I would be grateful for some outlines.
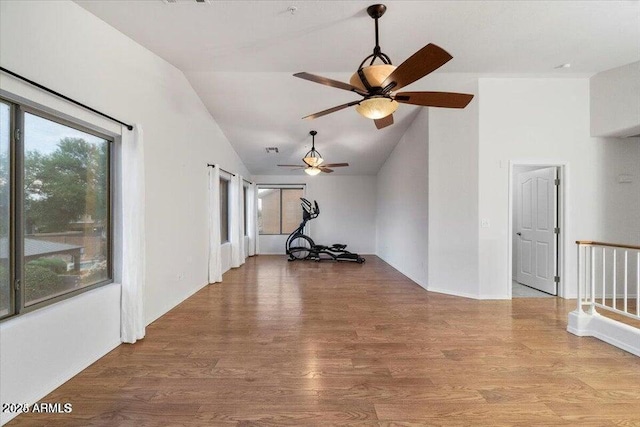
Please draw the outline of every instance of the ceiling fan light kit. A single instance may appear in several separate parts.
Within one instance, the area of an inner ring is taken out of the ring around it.
[[[355,108],[357,112],[366,118],[375,120],[384,118],[394,113],[399,105],[395,100],[385,97],[371,97],[373,98],[366,99],[360,102]]]
[[[387,78],[397,67],[390,64],[379,64],[377,65],[372,65],[361,68],[360,67],[356,73],[354,73],[350,79],[350,84],[365,92],[368,90],[365,85],[365,81],[370,87],[381,87],[383,83]]]
[[[316,167],[320,165],[324,160],[323,158],[319,157],[315,157],[308,155],[306,155],[303,159],[304,162],[311,167]]]
[[[321,171],[321,169],[317,167],[309,167],[305,169],[304,168],[305,173],[306,173],[311,176],[313,176],[318,175]]]
[[[313,130],[309,132],[312,137],[312,149],[307,153],[303,159],[303,165],[276,165],[280,167],[284,167],[295,168],[292,170],[298,170],[303,169],[305,173],[311,176],[318,175],[320,172],[329,173],[335,172],[332,168],[339,167],[348,167],[349,163],[340,163],[322,164],[324,161],[320,154],[315,148],[315,135],[317,135],[317,131]]]
[[[382,52],[379,43],[378,19],[383,16],[387,8],[382,3],[368,6],[367,13],[375,22],[375,46],[372,53],[363,60],[357,70],[350,79],[349,84],[304,72],[294,74],[293,76],[328,86],[353,92],[363,97],[361,101],[354,101],[303,117],[306,119],[314,119],[353,106],[359,114],[374,121],[377,128],[381,129],[394,123],[393,114],[401,103],[424,106],[451,108],[465,108],[472,99],[474,95],[448,92],[394,92],[418,80],[439,68],[452,59],[451,55],[438,46],[429,43],[397,67],[393,65],[389,56]],[[378,59],[382,64],[373,64]]]
[[[312,137],[312,146],[311,150],[307,152],[302,160],[305,163],[311,167],[316,167],[320,165],[324,160],[320,154],[315,148],[315,136],[317,133],[317,131],[313,130],[309,132]],[[306,172],[311,175],[315,175],[318,173],[312,173]]]

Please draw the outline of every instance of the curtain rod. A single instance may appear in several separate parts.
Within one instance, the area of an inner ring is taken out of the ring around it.
[[[219,170],[233,176],[235,176],[237,175],[233,173],[221,168],[221,167],[218,166]],[[252,182],[247,180],[243,178],[243,181],[249,184],[253,184]],[[207,167],[214,167],[217,165],[213,164],[209,164],[208,162]]]
[[[38,88],[61,98],[65,100],[81,107],[101,116],[127,127],[128,130],[133,130],[133,126],[123,122],[88,106],[51,89],[40,84],[16,73],[9,70],[3,67],[0,67],[0,71],[4,72],[15,77],[32,85]]]
[[[286,186],[290,187],[294,189],[301,187],[305,187],[307,183],[298,183],[300,184],[292,183],[258,183],[257,186],[261,186],[266,188],[267,189],[272,188],[268,186],[279,186],[283,188]]]

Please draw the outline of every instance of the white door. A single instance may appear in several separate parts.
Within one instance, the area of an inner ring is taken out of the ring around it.
[[[552,167],[520,173],[517,180],[516,211],[517,263],[516,280],[523,284],[557,296],[557,284],[555,280],[557,268],[557,236],[556,232],[557,210],[557,189],[556,184],[557,168]]]

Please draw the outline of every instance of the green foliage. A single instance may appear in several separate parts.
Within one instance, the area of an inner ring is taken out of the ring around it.
[[[67,231],[69,223],[80,220],[83,215],[90,215],[96,222],[105,222],[107,217],[107,199],[108,143],[92,144],[80,138],[64,138],[59,142],[57,150],[47,155],[32,150],[25,155],[25,205],[27,233]]]
[[[27,265],[37,266],[41,267],[46,268],[57,274],[65,274],[67,271],[67,263],[63,259],[57,258],[40,258],[29,262]]]
[[[56,273],[59,271],[66,272],[66,263],[61,259],[55,258],[49,259],[39,259],[34,261],[30,261],[25,267],[25,283],[26,301],[33,301],[56,295],[74,288],[70,283],[65,283],[63,279]],[[10,299],[8,270],[4,267],[0,266],[0,310],[5,309],[10,307]]]
[[[25,280],[26,284],[25,289],[27,302],[53,295],[63,290],[63,286],[62,281],[58,275],[48,268],[43,267],[29,262],[25,267]]]
[[[10,307],[9,298],[10,298],[9,281],[9,271],[0,265],[0,310],[7,309]]]

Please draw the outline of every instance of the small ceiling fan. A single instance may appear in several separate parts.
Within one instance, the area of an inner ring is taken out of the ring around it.
[[[437,69],[453,58],[451,55],[435,44],[428,44],[418,51],[397,67],[392,64],[389,56],[382,52],[379,45],[378,20],[386,11],[386,5],[376,4],[367,8],[368,15],[375,20],[375,32],[376,44],[372,54],[366,57],[351,78],[349,84],[304,72],[293,74],[296,77],[340,89],[351,91],[363,97],[363,99],[344,104],[313,114],[303,117],[303,119],[313,119],[353,106],[359,114],[374,121],[377,128],[381,129],[393,124],[393,114],[400,103],[424,106],[452,108],[465,108],[473,98],[472,94],[445,92],[393,92],[418,80]],[[377,58],[383,64],[373,65]],[[363,66],[370,59],[369,65]]]
[[[330,173],[334,172],[332,168],[339,167],[346,167],[350,165],[347,163],[334,163],[321,165],[325,161],[320,154],[315,148],[315,135],[317,135],[317,131],[313,130],[309,132],[312,137],[312,148],[307,152],[302,160],[305,164],[301,165],[276,165],[280,167],[289,167],[297,169],[303,169],[308,174],[313,176],[318,174],[321,172]]]

